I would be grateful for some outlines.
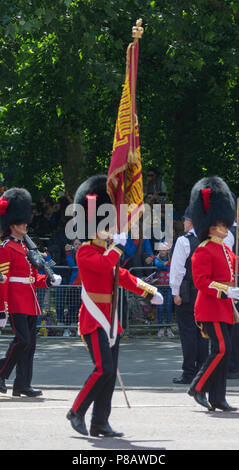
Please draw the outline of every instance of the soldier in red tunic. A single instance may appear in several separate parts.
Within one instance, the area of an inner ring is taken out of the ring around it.
[[[37,270],[31,264],[27,256],[28,250],[22,239],[27,232],[27,225],[30,221],[31,215],[31,196],[29,192],[23,188],[11,188],[4,193],[0,200],[0,221],[3,242],[0,246],[0,272],[7,278],[5,283],[0,285],[0,318],[5,319],[9,316],[14,335],[14,339],[10,344],[5,357],[0,360],[0,390],[3,394],[7,392],[7,388],[5,384],[5,379],[9,377],[14,367],[16,366],[16,375],[13,386],[13,396],[17,396],[24,395],[30,397],[40,396],[42,392],[31,387],[32,374],[33,370],[33,361],[36,343],[36,333],[37,315],[41,313],[40,308],[35,291],[36,287],[45,288],[49,285],[46,275],[40,275]],[[58,275],[53,282],[60,283]]]
[[[211,341],[211,352],[201,369],[191,384],[188,393],[199,403],[210,410],[219,409],[225,411],[232,411],[237,410],[226,402],[226,381],[228,361],[231,351],[231,339],[233,322],[238,321],[238,313],[235,306],[234,300],[239,298],[239,289],[235,285],[235,255],[223,241],[234,220],[236,208],[231,192],[225,182],[220,177],[207,177],[196,183],[192,190],[190,203],[192,211],[193,225],[201,243],[192,256],[192,268],[194,284],[198,291],[195,307],[195,319],[203,334],[208,336]],[[209,395],[207,401],[206,391]]]
[[[113,243],[107,248],[107,241],[102,239],[95,232],[89,233],[89,229],[86,235],[87,241],[83,242],[76,255],[76,259],[82,283],[82,304],[79,315],[79,329],[91,355],[95,368],[75,400],[71,409],[66,416],[71,422],[72,427],[78,432],[84,435],[88,434],[84,417],[89,407],[93,402],[93,407],[90,430],[92,437],[101,435],[113,437],[122,436],[123,434],[112,429],[108,421],[111,410],[111,401],[116,379],[120,336],[122,328],[116,315],[115,319],[113,341],[110,335],[111,319],[111,306],[115,267],[123,252],[126,241],[126,235],[122,233],[113,235]],[[77,189],[75,200],[75,204],[79,204],[84,207],[87,223],[94,216],[102,204],[112,204],[106,192],[106,175],[91,177]],[[119,267],[119,285],[137,294],[144,296],[151,295],[151,302],[157,304],[163,303],[163,298],[156,288],[131,275],[127,270]],[[95,198],[95,211],[91,214],[90,207],[92,198]],[[103,217],[96,216],[96,228]],[[82,224],[83,219],[76,221]]]

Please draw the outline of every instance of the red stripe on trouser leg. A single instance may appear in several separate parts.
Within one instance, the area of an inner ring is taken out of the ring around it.
[[[225,354],[225,343],[222,332],[220,324],[216,322],[213,323],[218,342],[219,344],[219,352],[210,364],[200,379],[195,388],[195,390],[200,391],[201,391],[205,383],[218,365],[220,361],[221,361]]]
[[[0,375],[3,375],[7,365],[8,365],[9,362],[12,357],[14,350],[16,346],[16,344],[14,344],[9,352],[8,356],[0,371]]]
[[[12,357],[15,347],[16,349],[17,343],[16,343],[14,344],[13,344],[11,349],[8,353],[8,357],[7,357],[5,362],[0,370],[0,375],[5,373],[4,372],[4,371],[9,362]],[[17,340],[17,336],[14,323],[13,321],[13,317],[11,314],[11,324],[13,331],[15,335],[16,340]]]
[[[81,391],[78,395],[72,407],[72,410],[76,412],[96,383],[101,377],[103,373],[102,363],[100,350],[97,330],[92,333],[91,337],[93,353],[95,362],[95,369],[93,373],[91,375]]]

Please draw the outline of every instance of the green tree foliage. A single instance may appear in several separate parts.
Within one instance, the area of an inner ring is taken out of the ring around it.
[[[50,191],[62,181],[71,194],[82,179],[95,172],[107,172],[111,154],[115,122],[124,78],[126,49],[131,37],[131,29],[137,18],[142,17],[145,30],[140,46],[137,91],[137,101],[140,129],[141,151],[144,170],[151,163],[159,167],[177,208],[182,212],[188,201],[191,187],[197,179],[208,174],[218,174],[224,177],[233,191],[239,194],[238,126],[239,16],[238,2],[219,0],[199,0],[192,2],[181,0],[142,1],[138,0],[47,0],[1,0],[0,12],[0,80],[1,172],[7,185],[26,185],[35,194]]]

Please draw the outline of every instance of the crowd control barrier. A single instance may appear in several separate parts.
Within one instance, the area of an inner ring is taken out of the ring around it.
[[[37,325],[38,335],[48,337],[70,337],[78,335],[78,314],[81,304],[81,285],[73,285],[67,283],[71,273],[78,267],[58,266],[54,266],[54,273],[62,275],[63,282],[60,286],[39,289],[35,289],[42,314],[38,316]],[[149,327],[157,329],[162,326],[175,326],[175,318],[173,313],[170,325],[166,324],[166,312],[163,313],[164,319],[164,323],[158,323],[157,318],[157,307],[152,305],[150,301],[119,286],[118,291],[118,316],[121,324],[123,325],[124,333],[128,335],[133,334],[140,329],[146,332]],[[156,270],[156,267],[139,267],[128,269],[135,275],[143,270],[146,275],[143,279]],[[166,299],[170,288],[168,285],[159,285],[158,289]],[[0,331],[1,335],[13,335],[9,320],[6,327]]]

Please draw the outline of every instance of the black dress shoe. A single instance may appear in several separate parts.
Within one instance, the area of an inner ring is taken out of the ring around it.
[[[221,402],[216,404],[211,404],[211,411],[215,411],[215,409],[219,409],[219,410],[231,412],[232,411],[237,411],[238,409],[237,407],[233,407],[228,404],[226,400],[225,400]]]
[[[37,397],[43,394],[41,390],[34,389],[30,387],[25,387],[27,388],[21,389],[13,388],[12,396],[16,396],[19,397],[22,395],[24,395],[28,397]]]
[[[107,424],[103,425],[91,424],[90,431],[90,435],[93,437],[98,437],[101,435],[103,435],[105,437],[122,437],[124,434],[121,432],[114,431],[109,424],[108,422]]]
[[[193,379],[194,378],[189,379],[191,378],[187,378],[183,376],[182,376],[178,378],[173,378],[173,383],[178,384],[191,384],[191,383]]]
[[[5,384],[5,378],[4,380],[1,376],[0,378],[0,392],[5,394],[6,392],[7,394],[7,388]]]
[[[88,433],[85,422],[84,416],[81,416],[79,415],[71,409],[67,414],[67,419],[70,420],[72,426],[74,430],[81,434],[86,435],[88,435]]]
[[[189,389],[188,392],[188,394],[194,398],[197,403],[206,408],[210,410],[211,410],[211,406],[209,402],[207,401],[205,393],[197,391],[193,389]]]

